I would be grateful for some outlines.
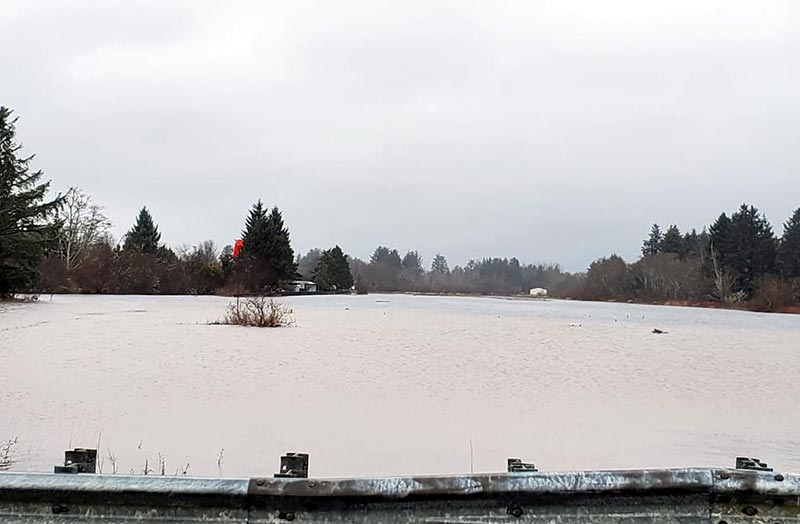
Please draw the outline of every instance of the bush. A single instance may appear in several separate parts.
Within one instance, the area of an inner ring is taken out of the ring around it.
[[[294,325],[293,311],[285,305],[273,299],[262,296],[256,296],[237,301],[228,305],[225,314],[221,320],[214,323],[221,325],[233,325],[259,327],[285,327]]]
[[[761,278],[758,286],[750,301],[751,308],[758,311],[768,312],[772,312],[784,307],[792,305],[794,292],[792,282],[771,276],[766,276]]]

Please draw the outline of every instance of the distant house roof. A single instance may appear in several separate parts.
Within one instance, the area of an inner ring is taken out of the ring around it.
[[[304,280],[295,280],[290,282],[291,284],[300,285],[316,285],[316,283],[312,281]]]

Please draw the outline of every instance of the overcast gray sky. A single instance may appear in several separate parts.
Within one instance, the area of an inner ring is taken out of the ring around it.
[[[248,207],[258,198],[282,208],[296,251],[339,244],[349,253],[365,259],[378,244],[420,251],[428,265],[434,253],[443,252],[452,265],[485,256],[516,256],[525,262],[552,261],[580,271],[596,257],[615,252],[633,260],[652,222],[698,228],[746,200],[765,212],[779,234],[783,222],[800,201],[800,2],[792,1],[463,1],[235,2],[3,0],[0,10],[0,103],[17,111],[20,138],[59,191],[75,184],[93,196],[113,220],[117,238],[129,228],[142,204],[151,209],[167,244],[174,246],[211,238],[222,246],[239,236]]]

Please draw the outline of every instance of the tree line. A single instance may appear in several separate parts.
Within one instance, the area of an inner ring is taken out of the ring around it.
[[[562,271],[558,265],[523,265],[516,259],[485,258],[450,268],[444,255],[434,257],[429,271],[424,270],[422,258],[417,251],[408,251],[402,258],[396,249],[379,246],[368,261],[350,257],[337,245],[325,250],[315,248],[303,256],[294,256],[289,233],[278,207],[267,208],[259,199],[245,217],[241,248],[237,254],[229,244],[220,250],[212,241],[206,240],[193,247],[170,248],[162,243],[159,228],[147,207],[143,207],[120,243],[110,236],[111,222],[89,195],[75,187],[51,200],[47,199],[50,182],[42,182],[42,171],[30,172],[29,165],[33,157],[20,156],[21,146],[15,142],[15,119],[6,107],[0,111],[0,174],[2,181],[0,196],[0,295],[5,296],[24,291],[37,292],[167,294],[236,294],[280,291],[286,282],[301,278],[313,280],[321,291],[384,291],[504,294],[524,292],[531,287],[545,287],[555,291],[571,289],[581,278]]]
[[[290,241],[289,231],[277,206],[268,209],[259,199],[251,208],[245,220],[241,248],[235,257],[233,246],[227,245],[220,250],[212,240],[206,240],[195,246],[173,249],[161,243],[161,233],[148,209],[143,206],[130,230],[125,234],[121,243],[116,243],[108,233],[109,220],[104,220],[92,225],[79,219],[71,219],[69,210],[63,208],[55,212],[53,241],[39,265],[37,278],[30,281],[30,291],[43,292],[143,294],[271,294],[285,292],[288,284],[300,277]],[[338,245],[323,252],[312,271],[320,291],[349,291],[353,281],[347,257]],[[74,188],[67,193],[67,201],[74,192],[91,203],[90,198]],[[67,246],[81,246],[71,248],[74,255],[68,256]],[[78,224],[79,234],[71,224]]]
[[[153,294],[232,294],[280,292],[293,279],[313,280],[323,292],[398,292],[485,294],[520,294],[537,287],[546,288],[550,296],[588,300],[715,302],[771,311],[800,304],[800,208],[785,222],[782,235],[777,238],[768,219],[753,206],[745,204],[729,216],[723,212],[710,226],[684,233],[674,224],[664,231],[655,223],[641,247],[642,257],[630,264],[616,254],[594,260],[585,272],[569,273],[556,264],[523,264],[516,258],[482,258],[451,267],[444,255],[436,254],[428,266],[417,251],[378,246],[368,260],[350,257],[337,245],[324,250],[316,248],[296,257],[281,210],[256,201],[246,214],[238,254],[230,244],[220,249],[209,239],[194,246],[173,249],[161,243],[161,233],[150,211],[144,206],[120,243],[110,236],[111,222],[90,196],[74,186],[63,195],[49,198],[50,181],[42,181],[44,174],[29,167],[34,156],[25,156],[15,138],[17,120],[8,108],[0,107],[0,298],[23,292],[122,293]]]
[[[466,265],[456,265],[451,269],[445,255],[435,254],[427,270],[423,259],[417,250],[409,250],[402,257],[397,249],[379,245],[367,261],[355,257],[349,262],[356,289],[365,292],[401,292],[467,294],[488,294],[507,295],[527,293],[530,288],[544,287],[557,296],[567,294],[580,282],[580,276],[564,272],[558,264],[523,264],[516,258],[485,258],[478,260],[470,260]],[[313,277],[312,269],[323,252],[313,249],[298,259],[298,271],[305,276]]]
[[[677,226],[671,224],[664,233],[658,224],[653,224],[649,236],[642,242],[642,257],[630,265],[617,255],[601,258],[591,264],[575,297],[590,300],[673,301],[694,303],[715,302],[766,311],[773,311],[800,305],[800,207],[784,222],[782,235],[778,238],[765,215],[752,205],[743,204],[729,216],[724,212],[707,228],[682,234]]]
[[[232,245],[219,250],[213,241],[206,240],[193,247],[170,248],[162,243],[159,228],[147,207],[141,209],[132,226],[118,244],[110,234],[111,222],[89,195],[74,186],[64,194],[49,198],[50,181],[43,181],[43,171],[32,171],[30,167],[33,156],[24,156],[16,138],[16,124],[18,120],[8,108],[0,107],[0,298],[7,298],[21,292],[122,293],[150,294],[272,293],[281,291],[286,282],[299,277],[288,230],[278,207],[266,208],[260,200],[253,205],[245,219],[240,252],[234,256]],[[323,291],[348,290],[352,285],[348,257],[336,246],[325,252],[313,269]]]

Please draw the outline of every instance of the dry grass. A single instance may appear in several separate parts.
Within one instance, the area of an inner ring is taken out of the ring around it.
[[[248,289],[243,284],[239,283],[232,283],[219,287],[215,292],[216,295],[223,296],[240,297],[248,294]]]
[[[12,438],[0,443],[0,471],[4,471],[10,469],[15,462],[14,455],[17,438]]]
[[[225,314],[222,319],[212,324],[260,327],[287,327],[295,324],[292,310],[284,304],[273,299],[261,296],[242,299],[228,305]]]

